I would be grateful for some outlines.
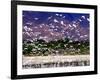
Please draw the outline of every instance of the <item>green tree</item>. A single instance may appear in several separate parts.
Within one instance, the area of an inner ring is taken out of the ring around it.
[[[33,46],[31,45],[26,45],[28,46],[24,48],[23,53],[23,54],[30,55],[32,52]]]

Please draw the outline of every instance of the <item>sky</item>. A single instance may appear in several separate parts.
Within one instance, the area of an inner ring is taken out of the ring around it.
[[[35,23],[40,24],[45,23],[47,21],[48,17],[53,16],[55,17],[55,14],[57,16],[64,19],[65,20],[69,21],[70,22],[75,21],[79,19],[82,19],[81,23],[80,21],[80,25],[83,27],[89,27],[89,21],[87,19],[89,19],[89,14],[77,13],[65,13],[51,12],[46,12],[32,11],[23,11],[23,24],[27,23],[28,22],[34,22],[35,20]],[[83,20],[82,17],[83,15],[83,18],[86,18],[84,19]],[[58,14],[59,15],[57,15],[57,14]]]

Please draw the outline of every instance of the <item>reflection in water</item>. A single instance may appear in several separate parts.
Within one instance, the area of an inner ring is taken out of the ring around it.
[[[71,67],[78,66],[89,66],[90,65],[90,61],[89,60],[85,61],[87,60],[83,61],[78,61],[64,62],[51,62],[47,63],[33,64],[29,64],[23,65],[24,70],[25,69],[32,68],[44,68],[57,67],[66,67],[73,66]]]

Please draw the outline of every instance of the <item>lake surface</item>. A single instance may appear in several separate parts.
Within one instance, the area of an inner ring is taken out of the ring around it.
[[[44,68],[59,67],[68,67],[72,66],[70,67],[79,66],[89,66],[90,64],[90,56],[88,55],[70,55],[68,56],[37,56],[31,57],[27,56],[23,56],[23,58],[22,62],[23,60],[22,65],[23,69],[38,68]]]

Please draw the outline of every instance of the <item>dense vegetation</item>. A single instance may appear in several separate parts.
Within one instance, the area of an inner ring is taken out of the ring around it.
[[[31,55],[36,56],[41,56],[56,55],[79,55],[83,54],[81,55],[88,54],[89,54],[89,42],[87,41],[70,41],[69,39],[65,38],[64,40],[62,39],[63,40],[54,41],[46,42],[43,40],[38,40],[33,42],[27,41],[23,41],[23,53],[24,55],[33,56]]]

